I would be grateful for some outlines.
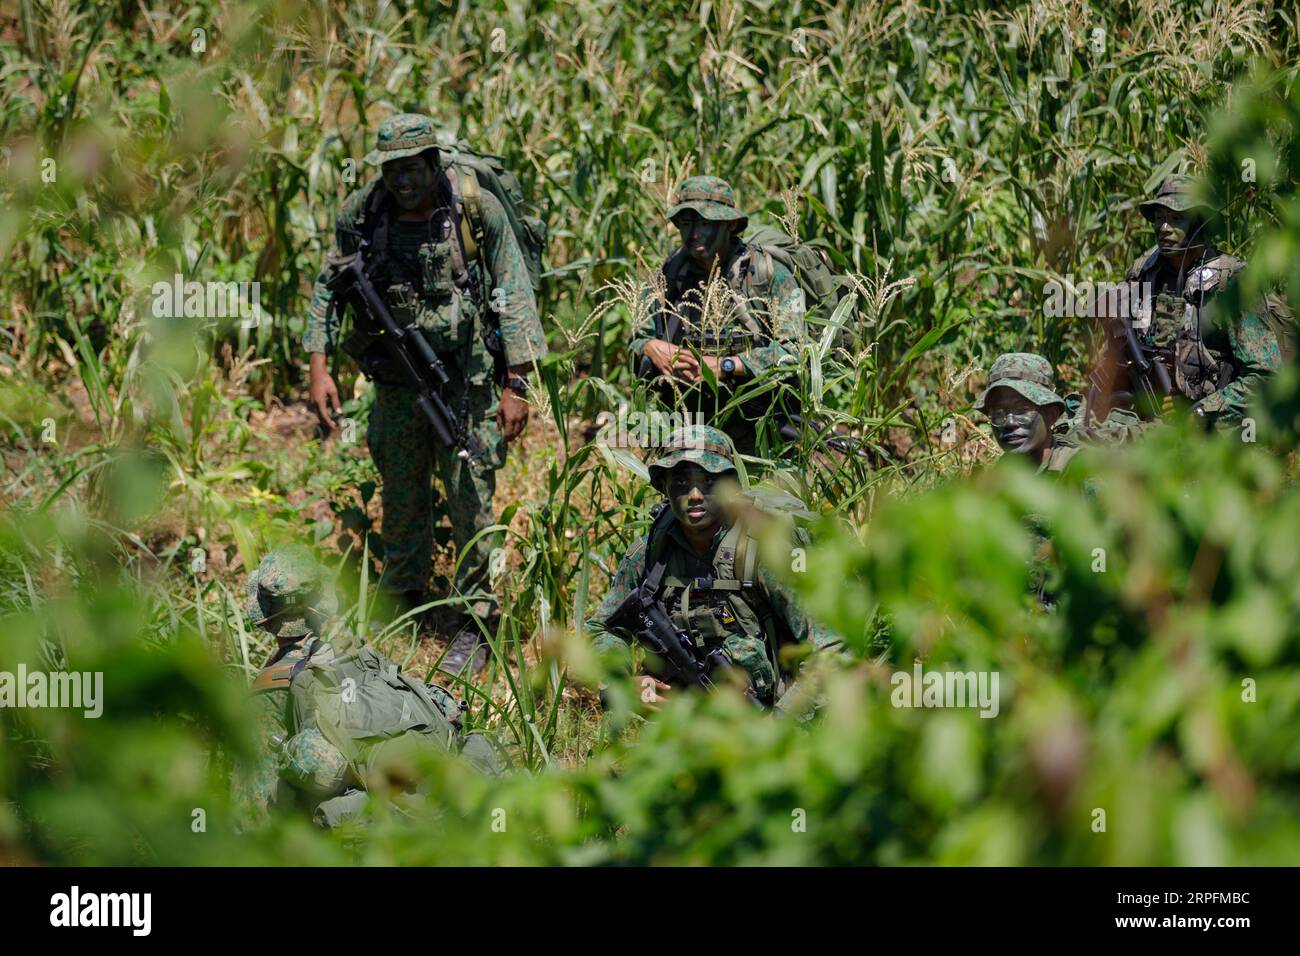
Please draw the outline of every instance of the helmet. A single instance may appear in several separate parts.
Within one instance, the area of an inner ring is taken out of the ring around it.
[[[720,474],[736,470],[734,447],[729,437],[718,429],[701,425],[690,425],[673,431],[648,465],[652,484],[662,492],[668,472],[680,462],[693,462],[712,474]]]
[[[337,608],[332,595],[327,592],[322,570],[314,554],[303,545],[290,545],[274,549],[268,553],[248,579],[245,610],[252,624],[260,627],[273,617],[279,616],[283,622],[276,633],[282,637],[304,637],[311,629],[306,620],[307,613],[311,610],[324,617],[331,616]]]

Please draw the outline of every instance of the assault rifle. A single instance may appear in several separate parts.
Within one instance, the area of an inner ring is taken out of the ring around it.
[[[450,380],[446,370],[427,340],[414,321],[404,327],[398,324],[370,280],[374,265],[365,261],[370,242],[362,239],[355,254],[330,262],[330,274],[326,284],[338,301],[351,304],[357,317],[364,316],[408,384],[416,393],[418,407],[444,446],[458,448],[457,456],[475,466],[481,461],[482,447],[465,425],[464,415],[459,421],[440,393]]]
[[[638,588],[633,591],[608,620],[607,625],[611,628],[627,632],[665,663],[670,672],[669,678],[710,690],[715,686],[708,675],[713,669],[732,670],[734,665],[717,649],[705,655],[698,653],[689,635],[674,624],[657,595],[666,567],[661,563],[656,565]]]
[[[1135,391],[1145,396],[1154,408],[1160,408],[1162,399],[1175,391],[1169,372],[1161,356],[1154,350],[1149,351],[1139,342],[1129,315],[1120,314],[1103,319],[1107,334],[1115,341],[1122,341],[1121,365],[1127,371],[1129,382]],[[1105,416],[1099,413],[1112,407],[1113,369],[1111,382],[1098,381],[1096,370],[1090,377],[1091,385],[1088,395],[1088,407],[1099,420]]]

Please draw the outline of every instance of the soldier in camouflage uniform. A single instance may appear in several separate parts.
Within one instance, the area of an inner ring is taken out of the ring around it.
[[[1209,234],[1219,218],[1216,210],[1194,199],[1192,178],[1174,174],[1161,182],[1154,196],[1139,205],[1140,212],[1155,228],[1157,244],[1134,263],[1126,275],[1129,282],[1149,283],[1153,297],[1133,324],[1140,346],[1166,367],[1176,395],[1191,403],[1193,412],[1209,422],[1239,423],[1260,380],[1280,366],[1283,356],[1267,298],[1253,309],[1234,315],[1224,314],[1217,300],[1246,263],[1216,248]],[[1110,407],[1130,405],[1138,388],[1126,365],[1124,340],[1116,336],[1109,339],[1092,378],[1097,398],[1092,415],[1100,418]],[[1144,417],[1155,417],[1161,409],[1139,408]],[[1162,410],[1169,411],[1173,404],[1166,400]]]
[[[619,668],[627,667],[631,633],[611,630],[610,619],[631,593],[653,574],[661,580],[660,598],[673,622],[690,636],[697,649],[706,653],[718,650],[749,678],[751,696],[768,706],[785,698],[793,677],[783,667],[778,653],[783,645],[802,642],[818,649],[835,647],[840,640],[802,611],[791,589],[762,566],[758,544],[744,520],[729,522],[722,506],[730,491],[739,489],[732,445],[724,433],[708,426],[690,426],[674,431],[649,467],[653,485],[669,498],[669,506],[658,509],[650,531],[634,543],[619,564],[609,590],[586,626],[598,650]],[[796,543],[807,546],[807,537],[800,528],[795,534]],[[657,680],[659,690],[668,691],[668,685]]]
[[[1061,472],[1083,444],[1117,444],[1136,439],[1143,427],[1135,414],[1114,409],[1103,423],[1086,422],[1082,413],[1082,396],[1075,392],[1063,398],[1055,390],[1055,377],[1050,363],[1042,356],[1031,353],[1007,353],[998,357],[990,370],[987,386],[973,406],[990,419],[994,436],[1000,447],[1009,454],[1023,454],[1038,462],[1038,472]]]
[[[311,356],[311,398],[326,430],[341,405],[326,359],[339,342],[340,320],[328,285],[329,263],[356,251],[360,237],[368,234],[374,254],[385,257],[384,282],[375,284],[400,326],[415,321],[450,374],[442,397],[463,418],[485,452],[481,472],[441,443],[416,407],[415,397],[373,334],[356,327],[342,344],[376,386],[366,439],[382,478],[384,562],[382,584],[408,608],[424,603],[432,549],[432,477],[436,474],[444,490],[455,544],[464,554],[454,583],[457,594],[474,598],[469,608],[479,616],[495,614],[495,600],[487,579],[493,537],[484,535],[470,548],[469,541],[494,522],[495,471],[504,463],[506,443],[520,437],[528,422],[527,374],[547,349],[524,259],[501,202],[488,191],[477,191],[483,237],[476,256],[466,256],[465,219],[463,169],[440,163],[432,120],[419,114],[398,114],[380,124],[377,146],[365,161],[381,168],[381,176],[346,197],[326,263],[316,281],[304,343]],[[484,658],[478,628],[467,621],[446,656],[443,667],[457,672],[474,653],[476,670]],[[484,339],[497,331],[508,374],[499,393],[493,378],[494,360]]]
[[[700,421],[726,430],[739,450],[752,455],[756,441],[756,420],[772,402],[772,393],[731,413],[724,422],[718,414],[740,388],[795,365],[803,337],[805,304],[803,289],[788,269],[770,255],[740,240],[749,218],[738,209],[733,189],[718,177],[698,176],[687,178],[676,191],[668,216],[681,234],[681,244],[662,266],[663,294],[651,285],[642,292],[642,318],[628,347],[638,376],[659,383],[659,396],[675,410],[701,415]],[[721,276],[732,293],[722,302],[703,303],[703,289],[714,272]],[[685,345],[692,345],[720,382],[716,397],[702,383],[700,363]]]
[[[1087,419],[1082,395],[1074,392],[1062,397],[1056,392],[1053,368],[1046,358],[1032,353],[1008,353],[998,356],[990,370],[988,384],[973,406],[990,419],[995,439],[1007,455],[1023,455],[1036,462],[1038,474],[1060,475],[1084,446],[1112,446],[1137,440],[1147,426],[1134,413],[1114,408],[1101,424]],[[1042,515],[1028,514],[1024,517],[1035,542],[1029,569],[1029,588],[1043,609],[1053,610],[1057,601],[1050,585],[1055,552]],[[1084,484],[1085,495],[1095,493],[1090,480]]]
[[[447,691],[401,674],[399,666],[364,643],[352,642],[346,635],[327,633],[336,605],[313,554],[302,546],[290,546],[271,551],[249,578],[245,610],[250,622],[275,636],[279,647],[253,683],[260,749],[255,759],[236,769],[234,789],[235,810],[238,827],[246,830],[263,823],[274,808],[294,808],[310,813],[319,825],[332,826],[355,815],[364,807],[367,787],[383,783],[386,789],[420,789],[408,763],[430,749],[445,752],[460,750],[478,769],[495,774],[501,769],[491,744],[482,735],[460,735],[460,707]]]

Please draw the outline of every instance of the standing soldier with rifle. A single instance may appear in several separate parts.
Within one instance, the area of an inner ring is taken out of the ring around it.
[[[1181,174],[1163,179],[1154,196],[1138,206],[1142,215],[1155,227],[1157,245],[1131,266],[1126,279],[1152,291],[1138,325],[1128,315],[1107,318],[1107,341],[1091,382],[1089,416],[1101,423],[1112,408],[1134,407],[1143,418],[1152,419],[1173,409],[1177,397],[1190,403],[1194,414],[1212,423],[1236,424],[1242,417],[1259,382],[1281,365],[1285,324],[1291,320],[1283,302],[1270,294],[1254,309],[1233,315],[1225,314],[1218,299],[1246,263],[1217,249],[1210,236],[1219,219],[1217,211],[1193,197],[1194,180]]]
[[[662,293],[648,286],[643,292],[643,316],[628,347],[639,377],[657,383],[661,399],[676,410],[702,414],[704,422],[726,431],[738,449],[747,454],[755,452],[757,421],[775,400],[772,391],[723,415],[723,410],[738,390],[795,365],[804,333],[805,294],[792,272],[770,254],[741,240],[749,218],[738,208],[732,187],[718,177],[696,176],[685,179],[674,195],[668,217],[681,233],[681,244],[662,266]],[[731,294],[721,298],[705,294],[712,276],[719,276]],[[701,363],[709,368],[719,385],[716,395],[704,384]]]
[[[533,294],[540,263],[540,226],[501,201],[497,171],[478,156],[439,149],[430,117],[399,113],[380,124],[377,146],[365,161],[381,168],[381,176],[346,197],[326,263],[315,284],[304,344],[311,357],[311,397],[322,425],[329,431],[341,404],[326,358],[339,343],[341,306],[352,306],[352,331],[340,344],[376,386],[366,439],[382,478],[384,565],[381,583],[406,610],[425,603],[432,548],[432,478],[435,473],[443,486],[460,563],[453,587],[491,632],[498,614],[487,576],[492,537],[478,534],[494,522],[495,471],[504,463],[506,443],[520,437],[528,423],[527,374],[547,350]],[[472,656],[477,671],[486,657],[479,627],[467,616],[444,660],[443,668],[458,673]]]
[[[780,649],[799,642],[821,650],[839,641],[802,611],[789,588],[762,566],[754,522],[762,516],[754,514],[731,522],[724,513],[724,501],[740,492],[731,443],[723,432],[707,426],[692,426],[674,431],[649,467],[652,483],[670,500],[657,508],[649,533],[635,542],[619,564],[609,591],[586,626],[600,652],[620,667],[628,664],[629,640],[642,644],[655,658],[653,675],[660,692],[675,686],[713,687],[733,676],[748,685],[747,694],[759,704],[781,708],[792,681],[791,668],[782,664]],[[806,534],[796,530],[797,543],[807,546]]]

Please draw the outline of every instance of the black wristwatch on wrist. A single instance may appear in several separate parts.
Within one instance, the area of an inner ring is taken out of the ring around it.
[[[735,377],[737,367],[736,360],[729,356],[722,359],[720,365],[720,369],[724,378],[731,379]]]
[[[524,377],[517,375],[508,375],[505,382],[504,387],[514,392],[521,397],[525,396],[527,391],[528,385],[527,381]]]

